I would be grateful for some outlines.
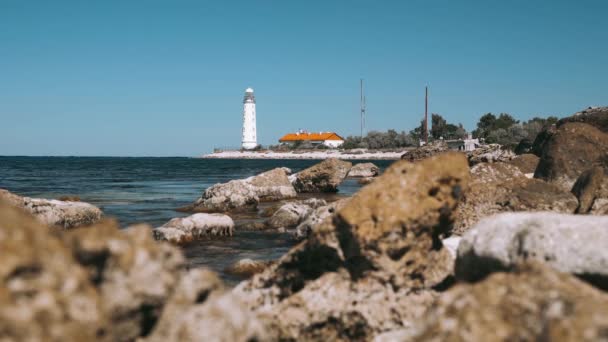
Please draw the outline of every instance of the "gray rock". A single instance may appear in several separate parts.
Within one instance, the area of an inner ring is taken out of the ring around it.
[[[273,261],[254,260],[247,258],[239,260],[238,261],[226,269],[226,272],[232,274],[243,277],[249,277],[257,273],[259,273],[274,263]]]
[[[335,158],[329,158],[320,163],[313,165],[313,166],[299,172],[292,176],[293,184],[297,192],[303,193],[320,192],[338,192],[337,188],[342,182],[344,180],[352,166],[352,163],[339,160]]]
[[[375,165],[372,163],[360,163],[353,165],[353,166],[348,173],[348,177],[373,177],[378,176],[379,172],[379,168]]]
[[[275,229],[280,228],[288,228],[295,227],[315,209],[321,206],[325,206],[326,202],[323,200],[313,199],[308,199],[310,200],[291,202],[280,207],[270,218],[267,223],[267,227]]]
[[[187,217],[179,218],[175,218],[166,223],[162,226],[158,227],[153,230],[154,237],[158,240],[167,241],[178,244],[218,237],[233,236],[234,222],[229,216],[222,214],[214,214],[198,213]]]
[[[508,149],[503,149],[502,145],[496,144],[488,144],[467,153],[468,160],[471,166],[481,163],[506,162],[516,157],[515,153]]]
[[[297,193],[288,178],[286,168],[277,168],[255,176],[240,180],[234,180],[227,183],[217,184],[212,186],[205,190],[201,198],[196,201],[188,210],[211,212],[218,212],[242,209],[250,207],[254,207],[261,201],[273,201],[297,197]]]
[[[319,207],[311,211],[301,222],[296,228],[294,232],[294,238],[297,240],[301,240],[305,239],[309,236],[316,226],[329,217],[333,216],[336,212],[342,208],[348,202],[350,198],[345,198],[329,204],[324,206]]]
[[[4,189],[0,189],[0,198],[17,207],[28,212],[41,222],[49,226],[53,226],[65,228],[71,228],[93,224],[101,219],[102,213],[100,209],[86,202],[62,201],[58,200],[23,197],[14,194]]]
[[[456,264],[456,278],[472,281],[479,279],[494,271],[511,269],[518,263],[531,259],[543,262],[560,271],[586,277],[591,277],[600,282],[605,282],[608,278],[608,254],[605,247],[608,243],[608,217],[571,215],[543,212],[538,213],[506,213],[487,218],[481,221],[465,234],[459,246]]]

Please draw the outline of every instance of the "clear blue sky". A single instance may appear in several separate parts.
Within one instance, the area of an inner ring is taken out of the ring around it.
[[[238,146],[240,142],[243,92],[248,85],[256,89],[259,143],[274,143],[284,133],[300,128],[337,132],[343,135],[358,134],[359,78],[367,80],[368,130],[409,130],[416,126],[424,110],[424,84],[430,85],[430,111],[442,114],[449,122],[465,124],[471,130],[481,114],[507,112],[522,120],[537,115],[565,116],[588,106],[608,104],[608,1],[355,1],[151,1],[50,1],[0,0],[0,155],[107,155],[130,156],[195,156],[210,151],[215,146]]]

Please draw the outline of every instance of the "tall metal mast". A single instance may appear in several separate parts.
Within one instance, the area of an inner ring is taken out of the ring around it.
[[[361,131],[361,138],[362,140],[364,136],[365,124],[366,102],[366,100],[364,94],[363,79],[360,79],[360,101]]]
[[[424,137],[425,145],[429,144],[428,143],[428,86],[426,86],[425,89],[425,108],[424,127]]]

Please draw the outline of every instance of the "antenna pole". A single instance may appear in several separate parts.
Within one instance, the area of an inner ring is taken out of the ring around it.
[[[360,79],[360,136],[362,140],[363,138],[363,132],[364,108],[364,104],[363,85],[363,79]]]
[[[425,145],[428,144],[428,86],[426,86],[425,89],[425,108],[424,127],[424,135]]]

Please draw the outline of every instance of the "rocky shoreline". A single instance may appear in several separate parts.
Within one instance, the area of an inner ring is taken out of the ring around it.
[[[352,152],[347,152],[331,150],[307,152],[301,151],[278,152],[272,151],[230,151],[218,152],[204,155],[199,158],[208,159],[289,159],[312,160],[321,160],[331,158],[338,158],[344,160],[398,160],[407,151],[387,152],[383,152],[379,151],[375,152],[364,151]]]
[[[328,159],[294,174],[287,168],[277,168],[249,178],[213,185],[184,209],[190,216],[171,220],[156,229],[145,225],[122,228],[104,218],[98,208],[82,202],[34,199],[0,191],[0,326],[0,336],[13,340],[224,341],[474,341],[549,340],[582,341],[605,340],[608,327],[608,254],[603,250],[608,241],[608,107],[574,114],[541,133],[528,154],[517,155],[492,144],[470,153],[450,152],[441,142],[410,151],[381,174],[375,165]],[[189,269],[179,245],[197,240],[221,238],[238,239],[238,232],[247,229],[271,230],[292,236],[295,246],[278,260],[244,259],[231,266],[229,271],[245,279],[231,289],[213,272],[203,268]],[[346,178],[370,179],[354,196],[336,201],[314,198],[318,194],[333,193]],[[247,226],[236,220],[243,215],[260,215],[261,204],[265,204],[262,220]]]

